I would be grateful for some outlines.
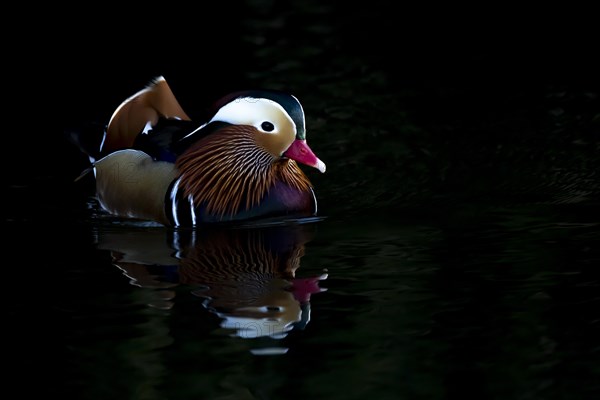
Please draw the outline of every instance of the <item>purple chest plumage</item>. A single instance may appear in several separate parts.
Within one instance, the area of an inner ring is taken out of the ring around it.
[[[220,223],[282,217],[289,218],[298,218],[315,216],[317,212],[317,203],[312,187],[307,190],[300,190],[280,181],[276,181],[271,187],[264,198],[256,205],[247,210],[242,210],[232,215],[230,214],[221,215],[209,213],[205,204],[195,204],[184,196],[181,189],[174,188],[166,202],[166,214],[174,226],[193,226],[204,223]]]

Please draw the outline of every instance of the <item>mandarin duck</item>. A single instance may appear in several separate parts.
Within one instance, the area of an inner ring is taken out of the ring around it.
[[[240,91],[225,96],[216,102],[207,121],[193,122],[180,105],[163,76],[159,77],[142,90],[122,102],[113,113],[104,131],[98,155],[90,158],[95,176],[97,200],[104,210],[116,216],[155,221],[167,226],[178,227],[191,227],[204,223],[242,221],[253,219],[276,217],[308,217],[317,215],[317,204],[312,185],[297,163],[301,163],[325,172],[325,165],[307,145],[304,111],[297,98],[284,92],[268,90]]]

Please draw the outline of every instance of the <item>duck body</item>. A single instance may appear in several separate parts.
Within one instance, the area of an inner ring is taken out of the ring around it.
[[[116,110],[107,126],[97,159],[93,158],[97,197],[103,209],[117,216],[155,221],[168,226],[191,227],[206,223],[232,222],[274,217],[305,217],[317,215],[317,204],[312,185],[297,163],[303,163],[325,172],[325,164],[317,158],[306,143],[303,109],[297,99],[289,94],[271,91],[249,91],[230,94],[216,103],[208,122],[193,122],[180,107],[163,77],[152,82],[148,87],[123,102]]]

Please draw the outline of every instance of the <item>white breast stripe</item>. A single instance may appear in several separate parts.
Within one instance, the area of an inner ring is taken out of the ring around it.
[[[190,210],[192,222],[192,226],[196,227],[196,216],[194,208],[193,197],[190,195],[189,194],[188,199],[190,203]]]
[[[171,210],[175,226],[179,226],[179,223],[177,215],[177,202],[176,197],[179,185],[181,178],[179,178],[175,183],[172,190],[171,191],[170,198],[172,203],[171,206]]]

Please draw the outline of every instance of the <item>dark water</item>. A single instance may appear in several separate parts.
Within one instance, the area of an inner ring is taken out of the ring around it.
[[[3,324],[8,387],[24,397],[38,391],[78,399],[365,399],[465,399],[596,399],[600,393],[600,135],[600,90],[585,18],[568,34],[550,19],[532,29],[533,19],[491,21],[425,18],[421,25],[408,8],[399,14],[376,2],[364,9],[304,2],[279,3],[249,0],[233,16],[228,5],[215,6],[210,24],[188,24],[196,19],[180,15],[170,36],[150,24],[155,37],[137,43],[132,32],[78,23],[70,30],[84,36],[84,46],[69,33],[39,39],[54,51],[53,64],[33,63],[36,73],[17,75],[25,89],[14,98],[32,103],[33,88],[61,93],[60,110],[21,118],[36,128],[8,139],[7,149],[28,151],[6,169],[4,280],[8,301]],[[290,90],[304,103],[310,146],[328,164],[327,174],[306,170],[315,186],[322,219],[263,226],[175,231],[154,225],[114,219],[96,210],[89,182],[72,183],[87,162],[65,139],[62,132],[89,122],[104,124],[115,106],[158,74],[164,74],[192,117],[221,93],[242,87],[266,87]],[[205,57],[191,59],[193,51]]]
[[[11,254],[21,255],[19,264],[6,269],[5,278],[12,292],[8,319],[11,366],[22,376],[35,376],[39,385],[80,398],[366,398],[454,398],[469,394],[484,398],[592,398],[598,393],[599,253],[598,223],[585,206],[553,205],[492,206],[477,204],[449,209],[433,218],[423,215],[408,217],[370,216],[359,222],[337,218],[306,224],[205,232],[173,232],[160,228],[114,224],[112,220],[67,222],[64,234],[45,237],[32,247],[31,239],[41,228],[33,222],[9,223]]]

